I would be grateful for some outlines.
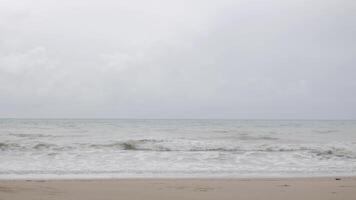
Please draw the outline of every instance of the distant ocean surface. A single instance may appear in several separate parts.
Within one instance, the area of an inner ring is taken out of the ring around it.
[[[55,178],[116,178],[139,177],[266,177],[356,175],[356,121],[294,121],[230,120],[80,120],[0,119],[0,179]]]

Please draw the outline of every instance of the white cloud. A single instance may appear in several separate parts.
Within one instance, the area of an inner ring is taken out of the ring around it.
[[[319,117],[324,118],[341,118],[356,117],[356,108],[352,102],[356,99],[355,76],[355,40],[356,28],[349,25],[356,21],[351,8],[356,5],[347,1],[316,1],[312,2],[276,1],[267,3],[258,1],[142,1],[138,0],[130,1],[64,1],[46,0],[33,2],[0,0],[0,36],[0,116],[9,117],[175,117],[274,118],[278,117],[301,118]],[[328,107],[334,113],[327,113]]]
[[[32,71],[33,70],[47,70],[53,68],[55,68],[55,64],[51,63],[50,59],[46,56],[46,49],[43,47],[36,47],[34,48],[29,50],[25,52],[15,54],[13,53],[8,55],[4,55],[0,57],[0,70],[4,73],[18,74],[21,73],[28,73]]]

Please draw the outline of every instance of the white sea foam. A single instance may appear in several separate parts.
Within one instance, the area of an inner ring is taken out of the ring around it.
[[[281,176],[320,176],[336,174],[356,175],[356,121],[249,121],[227,120],[23,120],[1,119],[0,124],[0,178],[84,178],[95,177],[99,178],[114,177],[212,177]]]

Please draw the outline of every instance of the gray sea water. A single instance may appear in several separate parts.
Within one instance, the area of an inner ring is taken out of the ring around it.
[[[356,175],[356,121],[282,121],[274,120],[270,121],[254,120],[93,120],[78,120],[0,119],[0,179],[53,178],[109,178],[132,177],[239,177],[304,176]]]

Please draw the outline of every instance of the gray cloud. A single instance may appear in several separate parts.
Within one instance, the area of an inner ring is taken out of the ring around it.
[[[354,12],[356,5],[353,1],[254,1],[139,1],[44,1],[29,2],[24,0],[12,1],[1,0],[0,17],[0,117],[93,117],[124,118],[319,118],[323,119],[342,118],[356,118],[356,57],[356,19]]]

